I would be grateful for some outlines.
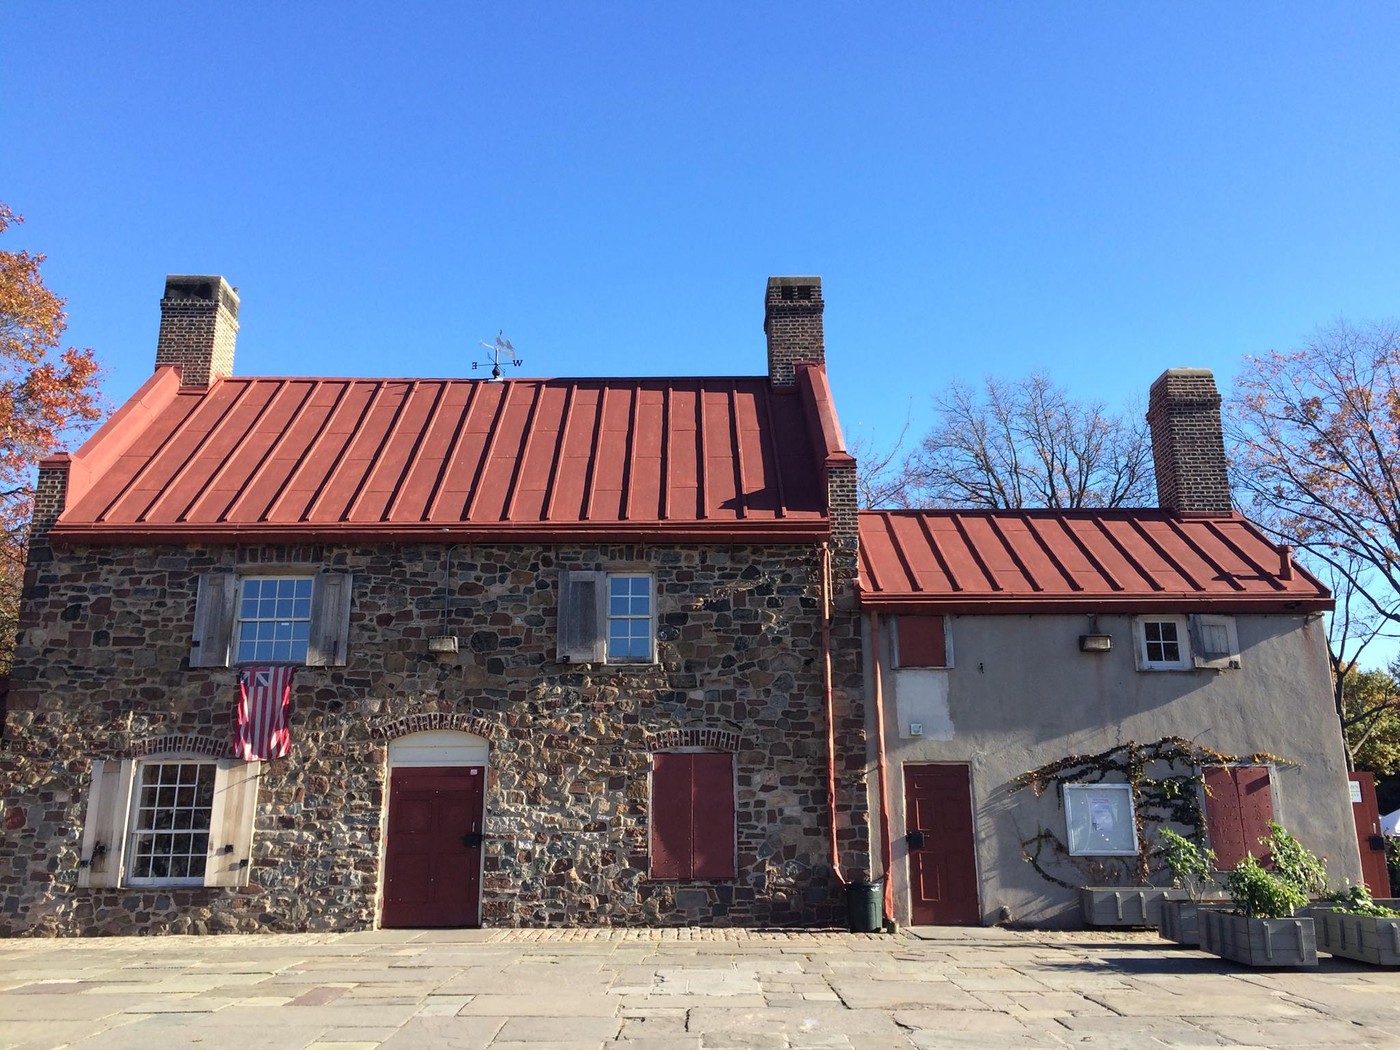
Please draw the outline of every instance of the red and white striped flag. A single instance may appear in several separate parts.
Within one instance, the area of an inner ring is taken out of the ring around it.
[[[235,753],[246,761],[258,761],[286,757],[291,749],[288,719],[291,702],[291,683],[296,668],[291,666],[244,667],[239,674],[240,695],[237,712],[238,732]]]

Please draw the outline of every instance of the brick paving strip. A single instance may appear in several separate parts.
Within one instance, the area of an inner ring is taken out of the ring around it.
[[[167,1047],[235,1047],[239,1050],[346,1050],[438,1048],[473,1050],[743,1050],[1098,1046],[1400,1047],[1400,974],[1326,959],[1316,972],[1253,971],[1170,945],[1148,934],[1014,932],[992,929],[906,931],[894,936],[725,929],[577,930],[410,931],[185,938],[14,939],[0,942],[0,1047],[162,1050]]]

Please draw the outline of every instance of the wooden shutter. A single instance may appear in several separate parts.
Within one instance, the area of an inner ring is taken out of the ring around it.
[[[692,877],[699,879],[734,878],[736,848],[733,756],[726,753],[698,753],[687,756],[692,760]]]
[[[651,821],[651,877],[659,879],[691,878],[691,857],[693,852],[691,755],[662,752],[653,755]]]
[[[1234,617],[1219,615],[1198,614],[1190,617],[1189,624],[1194,666],[1201,668],[1212,668],[1222,670],[1237,669],[1241,666],[1239,648]]]
[[[204,885],[209,886],[246,886],[251,864],[251,846],[261,763],[221,758],[217,764],[210,826],[209,855],[206,864]]]
[[[948,667],[946,651],[946,633],[945,618],[940,615],[905,615],[896,617],[895,633],[897,654],[895,667]]]
[[[77,883],[79,887],[115,887],[120,885],[127,837],[127,829],[134,770],[132,760],[94,760],[81,842],[80,861],[86,862],[79,867]]]
[[[190,667],[228,667],[239,580],[233,572],[217,571],[203,574],[199,576],[190,661]]]
[[[606,657],[606,574],[599,571],[562,570],[560,574],[557,651],[559,663],[602,663]]]
[[[345,666],[348,661],[348,644],[349,622],[353,584],[353,576],[338,572],[321,572],[316,576],[313,587],[312,615],[306,664],[310,666]]]
[[[1231,870],[1249,852],[1266,863],[1269,858],[1266,849],[1257,841],[1269,832],[1268,824],[1273,815],[1268,767],[1259,766],[1222,767],[1205,767],[1204,777],[1208,793],[1205,811],[1210,848],[1215,852],[1218,870]]]

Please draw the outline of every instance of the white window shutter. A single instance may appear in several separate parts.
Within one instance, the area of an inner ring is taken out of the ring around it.
[[[191,667],[228,667],[238,588],[236,574],[225,571],[215,571],[199,576],[190,662]]]
[[[308,666],[345,666],[348,661],[348,643],[350,608],[353,589],[353,577],[349,574],[337,572],[320,572],[314,583],[309,645],[306,662]]]
[[[1198,668],[1211,668],[1219,670],[1237,669],[1241,667],[1241,660],[1234,616],[1207,614],[1195,614],[1190,617],[1190,631],[1194,665]]]
[[[130,759],[94,760],[83,830],[77,885],[81,888],[116,887],[120,885],[127,837],[126,831],[133,783],[134,764]]]
[[[564,570],[560,572],[557,651],[561,663],[602,663],[606,655],[606,577],[603,572]]]
[[[209,853],[206,863],[204,886],[246,886],[251,865],[251,852],[254,820],[256,811],[258,784],[262,763],[220,758],[217,764],[210,824]]]

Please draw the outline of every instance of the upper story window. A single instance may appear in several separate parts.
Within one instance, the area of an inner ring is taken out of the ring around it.
[[[655,661],[655,599],[654,580],[650,574],[634,572],[611,573],[595,570],[565,570],[560,573],[558,616],[558,659],[562,662],[585,663],[651,663]]]
[[[1194,668],[1222,670],[1238,669],[1241,665],[1240,650],[1234,616],[1213,614],[1154,614],[1137,617],[1134,622],[1135,647],[1138,670],[1184,670]]]
[[[310,637],[313,583],[312,577],[246,577],[240,580],[241,591],[235,657],[237,663],[305,663]]]
[[[1174,613],[1140,617],[1135,624],[1135,636],[1138,666],[1142,670],[1176,670],[1189,668],[1189,640],[1186,617]]]
[[[944,668],[952,666],[946,620],[943,615],[901,615],[894,618],[894,667],[899,668]]]
[[[349,574],[325,571],[308,575],[243,575],[230,571],[214,571],[199,577],[190,660],[190,667],[225,667],[235,664],[304,664],[308,666],[343,666],[347,663],[349,622],[353,580]]]
[[[650,576],[630,574],[609,574],[607,578],[608,600],[607,656],[608,662],[651,662],[653,658],[652,600],[652,581]]]

